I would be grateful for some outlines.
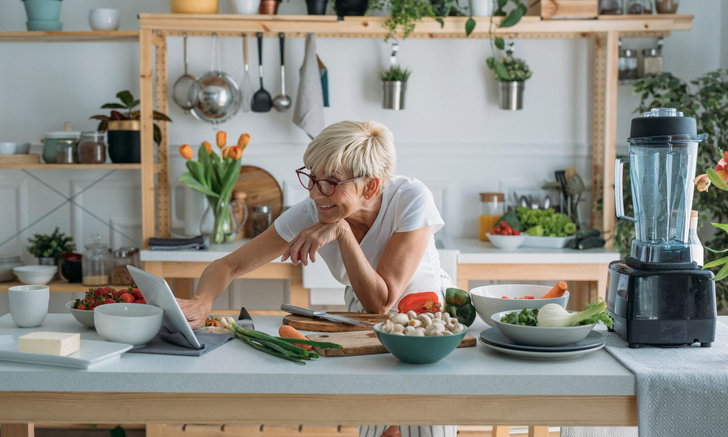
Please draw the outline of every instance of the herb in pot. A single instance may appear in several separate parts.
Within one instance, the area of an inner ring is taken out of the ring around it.
[[[56,265],[60,259],[61,254],[65,252],[73,252],[76,248],[72,237],[68,236],[62,233],[57,226],[52,234],[35,234],[27,241],[31,244],[26,248],[31,254],[39,258],[53,258]]]

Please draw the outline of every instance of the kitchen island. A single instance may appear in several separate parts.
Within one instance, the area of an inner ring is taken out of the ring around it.
[[[402,363],[390,354],[321,358],[302,366],[258,352],[238,340],[232,341],[200,358],[126,353],[118,360],[85,370],[0,361],[0,423],[14,424],[13,429],[22,433],[33,423],[73,424],[90,422],[115,424],[148,423],[148,436],[159,435],[159,424],[253,424],[356,425],[364,423],[403,424],[628,426],[637,424],[635,388],[635,377],[603,349],[569,360],[533,361],[500,354],[479,344],[475,347],[458,349],[436,365],[413,365]],[[80,332],[83,340],[99,340],[97,333],[82,326],[68,314],[50,314],[42,326],[45,331]],[[282,318],[273,316],[254,316],[256,329],[270,333],[276,333]],[[18,329],[7,313],[0,318],[0,333],[19,335],[38,329]],[[487,326],[477,319],[469,333],[476,337]]]

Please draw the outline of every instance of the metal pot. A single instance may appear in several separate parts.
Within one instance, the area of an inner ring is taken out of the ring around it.
[[[506,110],[521,110],[523,106],[523,95],[525,82],[521,81],[502,81],[499,82],[500,102],[500,108]]]
[[[197,78],[201,91],[199,100],[191,112],[195,118],[215,124],[224,122],[236,114],[240,109],[242,102],[239,84],[228,74],[223,72],[215,66],[215,60],[220,58],[217,40],[217,34],[213,34],[212,66],[210,71]]]
[[[400,110],[405,108],[405,95],[407,87],[407,82],[399,81],[382,81],[384,93],[383,108],[388,109]]]

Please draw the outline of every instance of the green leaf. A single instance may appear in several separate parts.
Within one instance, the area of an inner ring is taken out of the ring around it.
[[[508,0],[498,0],[496,1],[497,5],[497,8],[500,9],[504,8],[507,3]]]
[[[721,250],[717,250],[707,247],[705,247],[705,249],[713,253],[720,254],[720,253],[724,253],[728,252],[728,249]]]
[[[476,21],[471,17],[470,16],[466,22],[465,28],[466,32],[466,36],[470,36],[471,32],[472,33],[476,26]]]
[[[439,24],[440,22],[441,28],[443,28],[445,23],[443,19],[439,17],[435,18],[435,19]]]
[[[724,191],[728,191],[728,185],[717,173],[713,168],[706,169],[706,173],[711,182],[715,187]]]
[[[712,280],[715,281],[719,281],[727,277],[728,277],[728,264],[725,264],[720,270]]]
[[[124,430],[121,426],[118,426],[116,427],[110,431],[110,437],[126,437],[126,434]]]
[[[493,57],[488,57],[486,60],[486,65],[487,63],[488,68],[492,70],[494,67],[495,62],[495,58]]]
[[[510,12],[501,24],[500,27],[503,28],[511,27],[517,24],[520,20],[524,14],[522,9],[516,8]]]
[[[510,81],[511,79],[507,69],[506,68],[502,63],[498,62],[497,61],[494,65],[494,70],[499,80],[504,81]]]
[[[702,269],[706,269],[714,267],[728,263],[728,256],[721,258],[705,264]]]
[[[728,224],[715,223],[711,222],[712,225],[717,228],[721,229],[726,232],[728,233]]]
[[[179,179],[179,181],[184,183],[190,188],[203,194],[217,198],[220,195],[206,187],[196,180],[192,174],[186,171]]]
[[[205,169],[203,165],[197,161],[190,160],[186,161],[186,165],[193,177],[199,182],[203,185],[209,188],[204,181],[206,181],[205,174]]]
[[[134,98],[132,94],[127,90],[119,92],[116,96],[116,97],[120,99],[125,106],[123,107],[129,109],[133,108]]]
[[[501,50],[504,50],[505,46],[505,42],[503,38],[499,37],[497,37],[494,39],[494,43],[497,48]]]
[[[105,109],[126,109],[126,106],[116,103],[106,103],[108,104],[105,104],[100,108]]]

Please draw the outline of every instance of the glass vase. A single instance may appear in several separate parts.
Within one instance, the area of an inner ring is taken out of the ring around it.
[[[208,236],[211,244],[221,244],[231,242],[235,240],[240,225],[237,221],[231,204],[229,200],[222,200],[212,204],[208,202],[208,205],[201,219],[200,226],[200,233],[204,236]]]

